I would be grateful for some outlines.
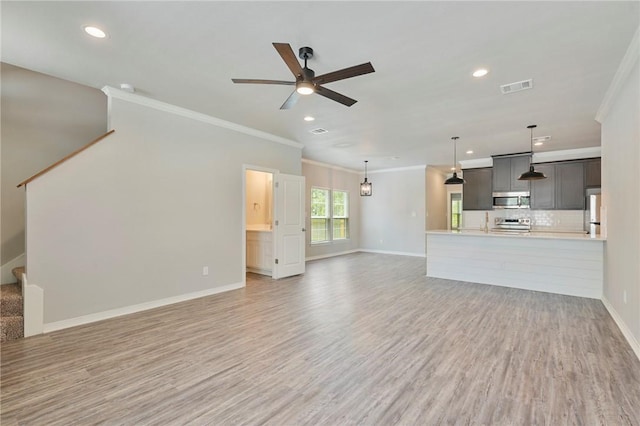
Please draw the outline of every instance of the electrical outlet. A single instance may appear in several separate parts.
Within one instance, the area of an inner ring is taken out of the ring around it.
[[[623,292],[623,300],[624,304],[627,304],[627,293],[625,289]]]
[[[202,270],[202,275],[204,276],[208,276],[209,274],[209,270],[208,266],[204,266]]]

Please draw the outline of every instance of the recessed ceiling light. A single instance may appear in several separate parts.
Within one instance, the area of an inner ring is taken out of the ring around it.
[[[99,28],[92,26],[84,26],[84,31],[88,34],[96,38],[104,38],[107,36],[105,32]]]
[[[311,116],[305,116],[304,119],[304,121],[308,121],[308,122],[316,120],[315,119],[315,118]]]
[[[538,142],[534,143],[534,146],[539,146],[543,145],[543,142]]]
[[[475,152],[473,150],[470,150],[466,151],[466,154],[472,154]]]
[[[452,171],[456,171],[456,168],[455,167],[451,167],[450,170]]]
[[[483,68],[482,68],[474,71],[472,75],[477,78],[482,77],[488,74],[488,70]]]

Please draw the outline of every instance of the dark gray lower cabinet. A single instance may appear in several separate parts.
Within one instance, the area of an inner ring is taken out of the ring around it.
[[[491,210],[493,205],[492,190],[492,168],[467,169],[463,171],[463,176],[465,183],[463,186],[463,210]]]
[[[530,193],[531,197],[531,209],[546,210],[555,209],[555,164],[540,164],[535,166],[535,170],[544,174],[548,178],[540,180],[531,181],[531,189]]]

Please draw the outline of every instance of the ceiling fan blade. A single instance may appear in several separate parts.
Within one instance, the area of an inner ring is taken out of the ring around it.
[[[363,64],[358,65],[332,72],[315,77],[313,81],[316,84],[323,84],[340,80],[351,78],[357,76],[375,72],[375,71],[371,63],[368,62]]]
[[[239,83],[258,84],[264,84],[285,85],[295,85],[295,82],[284,81],[276,80],[272,80],[250,79],[233,79],[231,80],[235,83]]]
[[[315,93],[340,103],[349,107],[356,103],[357,101],[353,99],[331,90],[320,86],[315,86]]]
[[[298,100],[300,95],[299,94],[295,89],[292,93],[283,104],[280,108],[282,110],[289,109],[293,107],[295,105]]]
[[[280,55],[293,74],[293,75],[297,77],[303,74],[302,68],[297,58],[290,45],[286,43],[273,43],[273,45]]]

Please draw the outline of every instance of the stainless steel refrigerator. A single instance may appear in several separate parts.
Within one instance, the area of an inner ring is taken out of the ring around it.
[[[586,206],[584,222],[584,230],[594,237],[600,234],[600,230],[601,220],[600,216],[601,204],[601,192],[600,188],[592,188],[586,190]]]

